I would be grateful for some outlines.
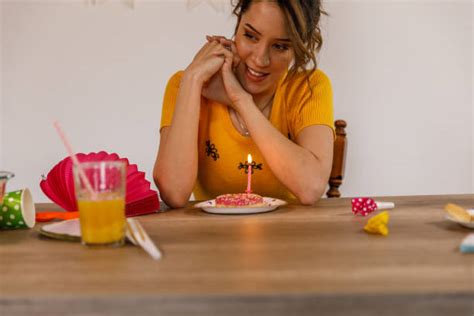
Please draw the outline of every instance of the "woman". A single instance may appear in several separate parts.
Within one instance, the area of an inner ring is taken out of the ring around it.
[[[154,169],[154,179],[165,203],[174,208],[185,206],[192,192],[198,200],[211,199],[221,194],[242,192],[246,189],[248,167],[247,154],[252,154],[252,191],[261,195],[282,198],[287,200],[296,198],[303,204],[314,204],[324,192],[331,169],[334,135],[331,85],[327,77],[316,68],[315,51],[321,47],[322,41],[318,24],[322,13],[320,0],[270,1],[240,0],[234,10],[238,20],[233,41],[218,36],[208,37],[208,42],[201,48],[185,71],[176,73],[169,81],[165,92],[162,117],[160,146]],[[305,66],[312,63],[312,70],[306,70]]]

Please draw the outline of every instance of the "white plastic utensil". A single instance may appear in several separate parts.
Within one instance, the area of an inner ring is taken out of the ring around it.
[[[132,242],[140,246],[155,260],[161,259],[162,255],[160,251],[151,239],[138,221],[132,218],[127,218],[127,224],[126,222],[127,232],[130,234]]]

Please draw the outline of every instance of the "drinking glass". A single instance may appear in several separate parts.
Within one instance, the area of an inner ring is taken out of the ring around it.
[[[125,236],[125,207],[126,185],[126,164],[122,161],[102,161],[98,162],[90,162],[82,163],[78,166],[74,166],[73,170],[75,186],[75,192],[79,211],[82,243],[87,246],[120,246],[124,244]],[[90,186],[86,183],[84,177],[89,182]],[[79,168],[81,168],[83,175],[80,174]]]

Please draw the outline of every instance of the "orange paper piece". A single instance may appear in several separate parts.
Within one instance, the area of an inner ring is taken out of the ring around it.
[[[384,211],[375,216],[371,217],[368,221],[364,228],[364,231],[374,234],[380,234],[384,236],[387,236],[389,232],[387,225],[389,221],[389,213],[386,211]]]
[[[50,221],[54,219],[68,220],[69,219],[79,218],[79,212],[39,212],[41,213],[36,213],[36,221],[41,222],[45,222]]]

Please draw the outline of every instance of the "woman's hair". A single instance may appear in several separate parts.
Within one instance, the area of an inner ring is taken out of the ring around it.
[[[326,15],[328,14],[322,10],[321,0],[274,0],[282,10],[287,21],[289,34],[290,39],[292,43],[295,56],[295,61],[289,71],[290,76],[294,75],[299,70],[304,70],[311,61],[312,66],[307,77],[317,68],[316,56],[316,52],[320,50],[323,41],[319,24],[322,13]],[[238,0],[234,8],[233,12],[237,17],[237,22],[235,32],[236,33],[240,23],[242,16],[249,8],[252,3],[260,0]]]

